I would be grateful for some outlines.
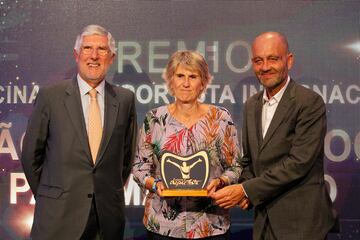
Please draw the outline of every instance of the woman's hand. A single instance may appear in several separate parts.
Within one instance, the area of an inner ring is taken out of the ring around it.
[[[209,196],[210,196],[219,189],[223,188],[225,185],[225,181],[220,177],[213,179],[207,187],[208,195]]]
[[[154,192],[153,186],[154,186],[155,179],[152,177],[148,177],[147,181],[146,179],[145,187],[146,189],[152,192]],[[165,188],[163,183],[161,182],[163,181],[157,181],[156,184],[156,190],[155,192],[160,196],[162,196],[162,192]]]
[[[220,180],[216,178],[214,179],[213,179],[207,187],[208,195],[209,196],[213,194],[217,189],[218,185],[220,184]]]
[[[145,188],[150,191],[152,191],[152,186],[154,182],[154,178],[152,177],[147,177],[145,184]]]
[[[156,187],[157,191],[156,192],[161,198],[162,196],[162,192],[165,188],[163,182],[161,181],[156,183]]]

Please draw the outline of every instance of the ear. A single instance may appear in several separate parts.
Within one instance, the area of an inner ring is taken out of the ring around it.
[[[74,58],[77,64],[79,61],[79,53],[77,53],[77,52],[74,48],[73,52]]]
[[[294,62],[294,57],[292,53],[288,53],[287,58],[287,67],[289,71],[292,67]]]

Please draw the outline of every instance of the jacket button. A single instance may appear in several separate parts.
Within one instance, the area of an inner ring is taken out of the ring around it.
[[[93,195],[91,194],[86,195],[89,197],[87,198],[92,198]]]

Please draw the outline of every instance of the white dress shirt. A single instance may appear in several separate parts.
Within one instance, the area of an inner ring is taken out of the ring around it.
[[[280,89],[281,90],[269,99],[267,95],[266,89],[264,90],[263,97],[262,117],[262,134],[263,138],[264,138],[277,108],[280,101],[287,87],[290,80],[290,78],[288,75],[286,82],[286,84]]]

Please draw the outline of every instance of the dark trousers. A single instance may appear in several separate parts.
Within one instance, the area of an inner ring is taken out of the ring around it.
[[[264,240],[275,240],[277,239],[274,233],[268,218],[268,216],[265,222],[265,226],[264,224],[263,230],[261,235],[261,239]]]
[[[86,226],[84,231],[80,239],[81,240],[98,240],[102,239],[100,236],[100,229],[99,220],[96,208],[95,200],[95,196],[93,196],[93,198],[91,208]]]
[[[150,231],[147,231],[147,239],[150,240],[176,240],[187,239],[185,238],[175,238],[162,235],[154,233]],[[226,240],[230,239],[230,231],[228,231],[224,234],[208,237],[202,238],[200,239],[204,240]]]
[[[272,228],[270,223],[267,217],[261,236],[261,240],[277,240],[277,239]],[[325,236],[324,240],[328,239],[327,238],[327,236]]]

